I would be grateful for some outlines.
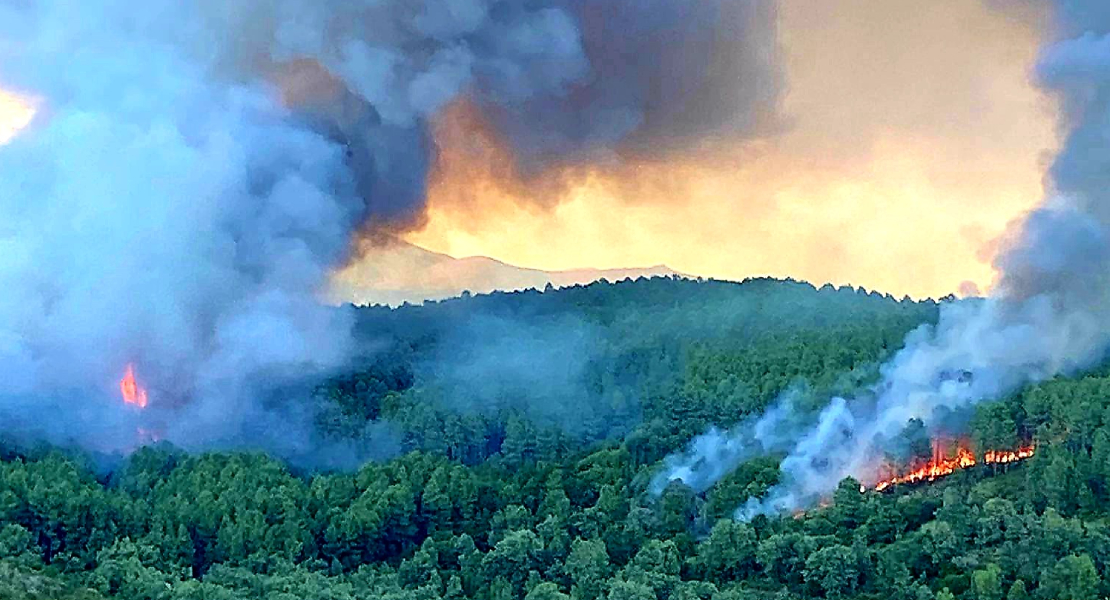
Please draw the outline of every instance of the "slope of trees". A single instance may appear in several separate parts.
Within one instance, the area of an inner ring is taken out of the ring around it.
[[[399,309],[358,309],[359,331],[369,352],[362,366],[319,385],[317,425],[329,436],[354,437],[391,430],[398,455],[349,472],[306,473],[264,455],[237,453],[190,455],[166,445],[143,448],[106,473],[79,456],[46,449],[0,448],[0,599],[293,599],[698,600],[833,598],[1020,600],[1092,600],[1110,595],[1110,408],[1110,372],[1097,372],[1080,379],[1048,381],[976,410],[969,421],[969,438],[978,447],[1011,446],[1031,438],[1039,445],[1036,456],[1021,464],[964,470],[932,485],[862,493],[857,482],[844,480],[826,508],[743,524],[725,518],[740,502],[777,481],[777,456],[750,461],[701,495],[676,482],[655,498],[647,489],[661,458],[710,424],[726,425],[764,408],[787,388],[814,405],[830,392],[874,380],[877,364],[896,350],[907,330],[936,318],[936,305],[785,281],[757,280],[736,284],[661,279],[538,293],[501,294]]]
[[[936,303],[917,303],[848,287],[815,289],[807,283],[758,279],[741,283],[655,279],[575,287],[552,292],[502,293],[440,302],[418,307],[360,309],[358,330],[365,347],[375,349],[366,371],[339,377],[319,392],[327,398],[323,429],[348,434],[362,430],[367,417],[388,421],[399,432],[401,451],[426,450],[474,464],[496,456],[513,455],[512,446],[548,459],[602,440],[631,436],[638,456],[649,463],[678,448],[710,424],[727,425],[763,409],[788,387],[804,385],[812,402],[821,404],[831,391],[848,391],[876,377],[878,364],[900,346],[907,331],[936,318]]]

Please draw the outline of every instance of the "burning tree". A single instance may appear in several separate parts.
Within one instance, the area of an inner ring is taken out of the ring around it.
[[[897,485],[924,482],[931,482],[949,475],[957,471],[973,467],[978,464],[1007,464],[1017,462],[1032,457],[1035,451],[1035,446],[1031,444],[1014,449],[992,450],[985,450],[981,462],[963,439],[958,441],[953,452],[948,451],[954,445],[943,438],[933,438],[932,443],[932,455],[927,459],[921,459],[914,461],[906,468],[900,470],[888,468],[882,469],[879,480],[872,485],[876,491],[883,491]]]
[[[148,395],[146,389],[139,384],[136,378],[134,364],[128,364],[124,375],[120,380],[119,385],[122,398],[125,403],[136,406],[141,409],[146,407],[148,403]]]

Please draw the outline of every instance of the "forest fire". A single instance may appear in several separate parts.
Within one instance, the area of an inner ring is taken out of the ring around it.
[[[148,401],[147,391],[137,381],[133,364],[128,364],[124,376],[119,383],[121,395],[125,403],[136,406],[140,408],[146,408]]]
[[[932,444],[933,454],[927,462],[914,466],[908,473],[886,477],[874,484],[875,491],[884,491],[896,485],[917,483],[925,481],[931,482],[960,470],[980,464],[974,453],[963,444],[958,445],[954,456],[948,456],[944,444],[941,440],[934,440]],[[1035,446],[1029,445],[1013,450],[990,450],[984,453],[982,464],[1007,464],[1020,461],[1032,457],[1035,451]]]
[[[1033,456],[1035,451],[1035,446],[1032,445],[1012,451],[987,451],[984,457],[984,464],[1005,464],[1015,462],[1029,458]]]

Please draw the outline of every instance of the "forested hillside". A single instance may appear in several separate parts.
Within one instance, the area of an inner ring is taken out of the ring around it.
[[[699,600],[829,598],[1024,600],[1092,600],[1110,595],[1110,409],[1110,374],[1100,371],[1078,379],[1049,381],[977,409],[968,424],[968,437],[977,449],[1036,442],[1036,456],[1022,463],[971,468],[929,485],[899,486],[888,492],[861,491],[858,481],[845,480],[829,504],[805,513],[739,523],[728,518],[739,504],[778,481],[778,456],[751,460],[701,495],[677,482],[656,497],[648,488],[664,457],[713,425],[726,426],[759,412],[790,388],[804,409],[819,407],[830,394],[868,384],[911,329],[937,319],[937,305],[860,291],[764,279],[735,283],[658,279],[463,298],[415,307],[354,309],[361,350],[360,364],[314,386],[315,425],[322,435],[377,457],[353,470],[316,470],[259,454],[216,452],[190,455],[167,445],[147,447],[111,465],[65,450],[6,443],[0,453],[0,599],[356,599]],[[343,464],[337,457],[319,457],[315,464]]]

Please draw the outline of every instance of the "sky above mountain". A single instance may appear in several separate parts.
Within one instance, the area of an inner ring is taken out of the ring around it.
[[[849,283],[917,297],[988,291],[995,275],[991,262],[1006,228],[1040,200],[1046,160],[1056,146],[1054,105],[1030,79],[1047,16],[1024,3],[959,0],[948,2],[837,0],[826,2],[788,0],[780,6],[777,25],[787,78],[781,129],[753,140],[707,142],[678,156],[590,165],[561,174],[568,183],[553,193],[505,180],[500,166],[507,158],[492,139],[475,152],[475,135],[462,118],[447,111],[436,134],[442,151],[432,177],[426,221],[403,237],[425,248],[459,257],[480,255],[539,270],[666,264],[686,273],[734,279],[757,275],[793,276],[816,282]]]
[[[1058,144],[1054,101],[1036,87],[1031,74],[1049,17],[1036,3],[965,0],[946,2],[843,0],[784,0],[773,16],[750,20],[776,29],[754,46],[775,40],[767,63],[782,71],[781,90],[766,90],[776,103],[774,126],[754,126],[742,133],[698,129],[695,142],[666,152],[638,151],[545,164],[543,177],[523,177],[508,164],[522,162],[520,141],[511,140],[484,115],[475,116],[472,96],[463,94],[434,113],[431,131],[436,150],[427,174],[426,201],[391,227],[403,241],[452,258],[483,257],[537,271],[636,268],[663,264],[687,274],[732,279],[766,275],[795,277],[817,283],[852,284],[916,297],[986,293],[996,278],[992,262],[1010,227],[1042,198],[1045,167]],[[331,288],[366,289],[384,279],[354,280],[355,274],[418,270],[422,264],[415,254],[364,243]],[[36,100],[0,92],[0,143],[29,121]],[[484,272],[471,270],[466,286],[482,289],[503,284],[489,270],[490,281],[478,281]],[[757,108],[711,106],[703,111],[758,116],[767,106]],[[753,103],[750,79],[737,83],[737,103]],[[434,272],[425,285],[407,285],[406,289],[438,289]],[[714,89],[717,105],[730,97],[727,90]]]
[[[630,278],[683,275],[664,265],[641,268],[619,268],[605,269],[587,268],[553,271],[523,268],[486,257],[457,258],[433,252],[402,241],[372,249],[374,260],[364,260],[351,265],[334,276],[328,294],[330,300],[335,303],[349,302],[361,305],[379,304],[396,306],[406,302],[415,304],[425,300],[436,300],[457,296],[464,292],[478,294],[496,291],[541,290],[550,285],[557,288],[590,283],[604,278],[612,282]]]

